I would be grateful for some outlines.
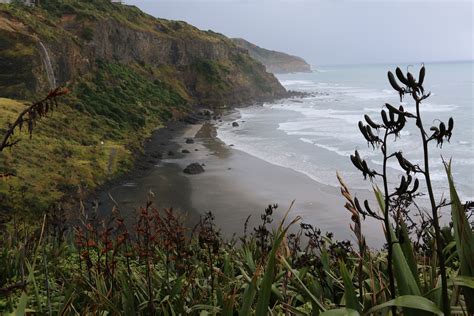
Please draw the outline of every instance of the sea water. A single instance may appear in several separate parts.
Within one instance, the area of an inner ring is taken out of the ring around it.
[[[363,180],[362,175],[352,164],[349,158],[356,148],[372,168],[381,171],[383,161],[380,151],[369,146],[359,131],[357,123],[367,114],[376,122],[380,122],[380,112],[386,102],[398,106],[400,102],[398,94],[390,86],[387,79],[387,71],[400,67],[418,75],[419,65],[400,65],[341,66],[321,67],[311,73],[279,75],[278,79],[286,89],[311,93],[308,97],[287,99],[276,102],[240,108],[218,125],[218,138],[235,149],[240,150],[273,164],[289,168],[307,175],[315,181],[337,187],[336,171],[340,173],[350,187],[354,189],[370,189],[373,183]],[[453,117],[455,123],[451,143],[445,142],[441,148],[436,146],[436,141],[430,142],[430,159],[431,177],[438,200],[449,195],[447,179],[443,164],[442,157],[446,160],[452,159],[453,177],[462,200],[474,200],[474,147],[473,118],[474,95],[473,62],[426,63],[425,89],[432,95],[420,105],[423,121],[427,130],[432,126],[439,126],[439,119],[447,124],[449,117]],[[398,139],[390,138],[388,152],[402,151],[404,156],[414,164],[423,165],[420,133],[411,119]],[[395,158],[388,162],[391,188],[397,187],[403,172]],[[406,110],[414,112],[414,103],[408,95],[402,102]],[[238,121],[239,127],[233,127],[231,121]]]

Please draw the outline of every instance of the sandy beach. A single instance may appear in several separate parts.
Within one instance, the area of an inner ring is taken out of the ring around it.
[[[216,138],[215,126],[210,122],[199,124],[177,124],[160,131],[150,139],[146,149],[149,153],[158,150],[162,153],[161,159],[141,166],[142,172],[134,173],[99,193],[100,211],[104,213],[109,212],[113,205],[109,195],[113,198],[126,218],[132,219],[136,209],[145,203],[149,192],[153,192],[155,204],[160,208],[169,207],[186,214],[190,226],[194,225],[205,212],[211,211],[215,216],[216,223],[221,229],[224,236],[230,238],[233,234],[242,235],[246,219],[250,215],[250,226],[256,226],[260,220],[260,215],[269,204],[278,204],[279,208],[274,217],[274,223],[278,223],[293,201],[295,201],[289,215],[290,220],[300,215],[302,222],[309,223],[325,231],[334,232],[337,239],[354,239],[350,229],[350,216],[344,207],[344,200],[337,188],[321,184],[302,174],[287,168],[274,165],[232,148],[232,144],[226,145]],[[377,247],[382,245],[383,239],[380,224],[375,222],[365,222],[364,231],[373,246]],[[182,170],[188,165],[195,162],[202,164],[206,172],[194,175],[185,174]],[[357,192],[358,195],[368,196],[370,192]],[[184,149],[190,153],[181,153]]]

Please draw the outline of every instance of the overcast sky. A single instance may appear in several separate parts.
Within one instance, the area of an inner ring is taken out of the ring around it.
[[[370,1],[348,0],[124,0],[129,4],[135,4],[143,10],[157,17],[186,21],[204,30],[210,29],[230,37],[242,37],[260,46],[301,56],[313,65],[400,62],[410,62],[456,60],[474,60],[474,15],[473,0],[454,1],[450,0],[441,1],[425,0],[412,1],[406,0],[374,0]]]

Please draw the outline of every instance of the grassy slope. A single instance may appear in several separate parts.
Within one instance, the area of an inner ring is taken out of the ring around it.
[[[79,192],[93,188],[114,176],[127,170],[131,165],[134,151],[139,150],[141,140],[166,121],[186,111],[186,100],[164,83],[149,79],[132,68],[117,64],[102,63],[96,72],[78,82],[73,94],[60,101],[61,106],[52,116],[38,125],[31,141],[25,131],[17,136],[23,139],[13,150],[4,152],[0,157],[0,172],[13,172],[16,176],[0,183],[1,206],[4,210],[34,210],[34,213],[41,213],[65,197],[76,196]],[[0,99],[0,126],[6,126],[27,104],[9,99]]]

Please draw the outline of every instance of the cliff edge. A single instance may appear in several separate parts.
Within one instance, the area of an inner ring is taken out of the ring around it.
[[[190,103],[217,106],[273,98],[284,95],[285,91],[274,76],[266,72],[264,67],[238,48],[225,36],[209,31],[202,31],[184,22],[157,19],[144,13],[135,7],[111,3],[106,0],[83,1],[73,0],[58,2],[45,0],[41,7],[32,8],[9,5],[0,5],[0,68],[2,72],[0,79],[0,96],[24,97],[47,91],[53,85],[75,84],[95,72],[105,63],[123,65],[148,78],[162,81]]]
[[[266,71],[276,74],[280,74],[302,72],[311,72],[311,66],[303,59],[299,57],[276,51],[269,50],[262,48],[243,39],[237,38],[232,39],[235,44],[244,50],[248,51],[251,57],[257,60],[266,66]]]

